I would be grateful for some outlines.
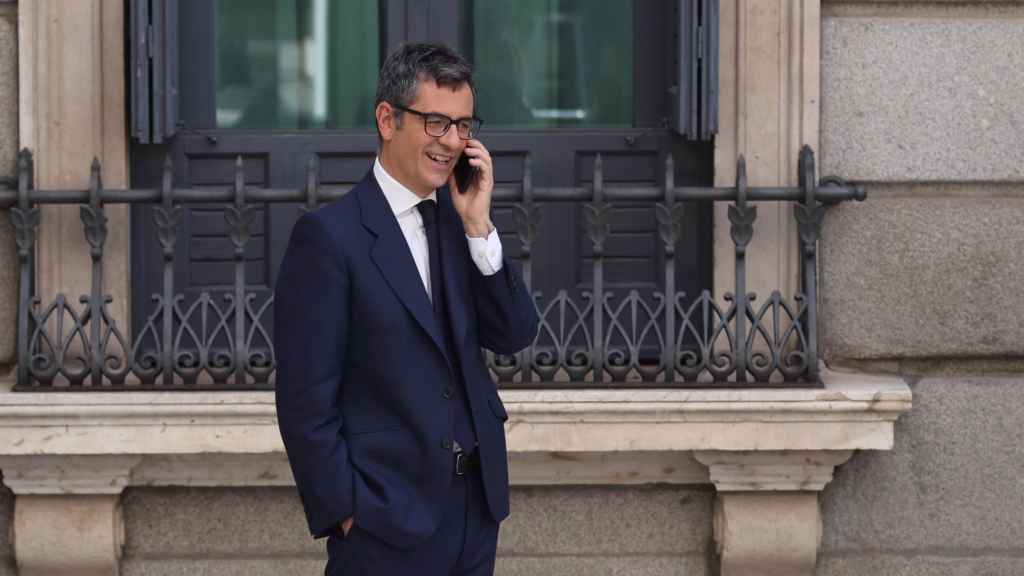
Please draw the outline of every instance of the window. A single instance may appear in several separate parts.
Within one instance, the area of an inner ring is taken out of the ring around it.
[[[330,129],[372,126],[375,85],[380,61],[378,53],[379,39],[378,8],[375,2],[335,2],[328,0],[297,0],[291,3],[272,0],[217,0],[214,7],[215,101],[215,126],[222,129]]]
[[[477,75],[480,114],[492,125],[511,127],[630,127],[634,120],[634,8],[632,2],[621,0],[584,1],[580,0],[497,0],[471,4],[464,22]]]

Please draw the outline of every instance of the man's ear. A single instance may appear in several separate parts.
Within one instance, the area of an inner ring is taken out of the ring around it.
[[[394,132],[397,128],[396,122],[395,111],[387,102],[380,102],[375,109],[376,120],[378,129],[383,140],[388,142],[393,136]]]

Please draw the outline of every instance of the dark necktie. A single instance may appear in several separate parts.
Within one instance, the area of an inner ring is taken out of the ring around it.
[[[454,440],[460,448],[468,452],[475,450],[476,437],[464,388],[465,384],[462,377],[451,327],[448,319],[439,246],[438,205],[434,200],[423,200],[416,206],[422,217],[428,244],[430,275],[430,289],[436,321],[443,337],[445,348],[450,359],[454,374],[454,381],[443,390],[444,398],[452,399],[455,403],[454,432]]]
[[[423,200],[417,206],[423,220],[425,232],[427,238],[429,257],[430,289],[430,294],[432,298],[434,311],[439,327],[443,330],[445,326],[443,310],[443,285],[439,249],[439,238],[437,222],[437,203],[433,200]]]

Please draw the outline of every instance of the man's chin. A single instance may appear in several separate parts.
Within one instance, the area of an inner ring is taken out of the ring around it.
[[[441,177],[435,176],[427,180],[428,184],[431,188],[435,190],[441,188],[447,184],[447,176]]]

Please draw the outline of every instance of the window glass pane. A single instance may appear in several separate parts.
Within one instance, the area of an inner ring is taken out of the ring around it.
[[[217,0],[215,13],[216,85],[216,124],[218,128],[294,129],[362,127],[373,125],[373,104],[379,61],[379,34],[377,1],[344,2],[329,0]]]
[[[526,127],[568,126],[629,126],[633,124],[634,65],[633,2],[629,0],[489,0],[471,3],[470,33],[478,92],[478,113],[490,125]]]

